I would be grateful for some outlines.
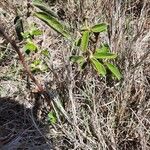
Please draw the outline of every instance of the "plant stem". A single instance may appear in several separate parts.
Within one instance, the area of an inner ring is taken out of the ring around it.
[[[25,61],[25,59],[19,48],[14,40],[11,39],[5,32],[1,24],[0,26],[0,33],[7,41],[8,42],[10,43],[18,55],[22,65],[23,65],[24,69],[31,79],[36,85],[37,86],[39,91],[42,92],[44,92],[45,91],[41,84],[38,82],[31,72],[31,71]]]

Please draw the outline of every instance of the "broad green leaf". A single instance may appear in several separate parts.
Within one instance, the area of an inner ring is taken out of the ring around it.
[[[57,119],[54,113],[53,112],[49,112],[48,115],[48,120],[51,124],[55,124],[57,121]]]
[[[92,65],[94,68],[98,73],[98,74],[102,74],[100,75],[104,76],[106,75],[106,70],[103,64],[99,62],[96,58],[93,57],[89,60],[91,60]]]
[[[91,28],[91,30],[92,32],[97,33],[102,32],[106,32],[107,30],[107,24],[103,23],[95,25]]]
[[[103,53],[107,53],[111,50],[110,49],[108,44],[102,44],[100,48],[96,49],[96,53],[100,53],[98,52]]]
[[[117,57],[117,55],[115,54],[109,53],[105,53],[99,52],[97,53],[96,51],[96,54],[95,52],[93,56],[97,59],[113,59]]]
[[[34,0],[33,3],[34,7],[35,6],[44,12],[51,16],[56,17],[54,18],[59,18],[58,15],[51,10],[50,9],[47,5],[46,3],[45,5],[45,3],[38,0]]]
[[[89,31],[84,31],[82,36],[81,43],[81,49],[82,51],[86,51],[88,47],[89,39]]]
[[[49,26],[59,33],[65,37],[69,39],[71,39],[71,37],[68,31],[66,31],[66,27],[62,24],[56,19],[51,16],[50,16],[43,12],[39,12],[35,13],[35,16],[44,22]]]
[[[118,68],[114,65],[110,63],[105,62],[105,63],[108,68],[115,76],[115,78],[116,76],[119,81],[122,77],[122,76]]]
[[[70,58],[70,62],[71,60],[72,62],[80,64],[80,63],[84,62],[84,57],[80,56],[71,56]]]

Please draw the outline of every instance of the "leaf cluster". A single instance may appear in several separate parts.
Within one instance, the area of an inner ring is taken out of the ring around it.
[[[25,43],[23,49],[27,55],[29,59],[30,60],[32,61],[30,65],[31,70],[32,72],[43,71],[47,70],[47,68],[45,64],[43,63],[42,59],[39,58],[41,57],[34,59],[36,60],[32,60],[32,55],[36,54],[37,53],[41,54],[42,56],[49,57],[49,53],[48,50],[41,50],[38,45],[34,42],[34,37],[36,36],[40,36],[42,33],[43,32],[39,29],[33,24],[32,24],[29,29],[29,30],[26,31],[22,33],[22,37],[23,37]]]
[[[93,26],[88,26],[86,21],[86,25],[82,28],[81,29],[81,38],[77,39],[75,39],[72,35],[67,29],[67,28],[64,24],[59,21],[59,17],[43,3],[42,3],[37,0],[35,0],[32,4],[42,11],[38,12],[37,11],[34,15],[38,18],[44,22],[50,27],[72,42],[73,44],[74,42],[76,46],[79,47],[82,52],[82,55],[74,55],[70,57],[70,59],[73,63],[77,63],[83,69],[85,69],[88,65],[92,66],[93,70],[94,68],[98,74],[102,76],[106,76],[107,72],[107,70],[110,70],[115,77],[119,80],[120,80],[122,76],[118,68],[113,64],[109,61],[114,59],[118,56],[115,54],[110,52],[110,49],[108,45],[103,43],[98,47],[100,48],[95,48],[95,44],[93,42],[92,46],[94,50],[91,50],[91,48],[89,45],[89,44],[91,41],[91,36],[94,35],[95,35],[95,40],[97,40],[98,36],[101,32],[107,32],[107,24],[103,23],[99,23]]]

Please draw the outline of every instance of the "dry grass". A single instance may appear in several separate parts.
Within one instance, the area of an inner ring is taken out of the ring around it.
[[[46,133],[43,133],[53,144],[54,149],[59,150],[63,149],[92,150],[146,150],[150,149],[150,63],[150,30],[150,4],[148,0],[128,0],[120,2],[121,1],[107,0],[69,0],[65,2],[59,0],[56,4],[55,9],[59,10],[63,8],[66,14],[65,20],[64,21],[74,29],[74,35],[77,35],[77,30],[79,30],[85,17],[86,17],[91,25],[100,22],[107,22],[109,26],[109,35],[104,34],[100,37],[100,41],[108,42],[111,48],[111,51],[118,54],[118,59],[115,63],[119,66],[124,78],[120,81],[114,81],[108,78],[110,77],[102,78],[98,77],[97,74],[90,72],[83,76],[82,72],[76,79],[77,69],[72,68],[70,63],[68,60],[72,52],[70,50],[70,44],[38,20],[31,16],[26,20],[24,20],[25,26],[34,21],[44,32],[42,36],[35,40],[37,43],[40,42],[42,47],[48,49],[51,55],[51,60],[45,60],[49,67],[49,70],[45,73],[36,75],[37,78],[43,83],[49,84],[57,86],[57,91],[64,104],[65,112],[68,118],[68,122],[64,117],[53,104],[53,106],[58,118],[58,122],[54,125],[48,125]],[[9,49],[12,49],[3,39],[0,45],[7,48],[1,48],[1,55],[0,62],[6,62],[1,68],[0,74],[1,90],[0,92],[1,96],[7,96],[16,97],[18,100],[23,98],[27,101],[20,102],[28,106],[29,100],[33,102],[33,99],[27,97],[29,91],[26,87],[26,82],[25,78],[22,79],[20,74],[22,68],[18,64],[17,56],[13,53],[13,60],[8,60],[12,53]],[[13,15],[2,21],[5,23],[12,22]],[[41,133],[40,128],[37,123],[37,131]],[[23,18],[25,17],[26,8],[24,9]],[[24,2],[22,7],[25,8],[26,3]],[[13,28],[6,27],[10,29],[12,33]],[[10,10],[14,10],[10,6]]]

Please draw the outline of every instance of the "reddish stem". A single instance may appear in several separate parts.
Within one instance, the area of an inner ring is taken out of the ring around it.
[[[42,92],[44,92],[45,91],[41,84],[38,82],[31,72],[28,66],[25,61],[25,59],[19,48],[14,40],[13,40],[6,34],[5,33],[4,28],[3,30],[2,26],[0,26],[0,33],[7,41],[8,42],[9,42],[17,53],[21,62],[22,66],[23,64],[24,69],[31,79],[36,85],[37,86],[39,91]]]

